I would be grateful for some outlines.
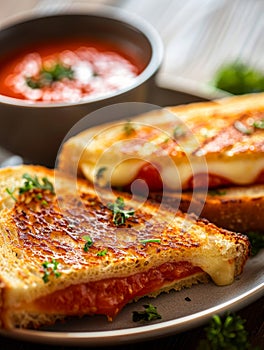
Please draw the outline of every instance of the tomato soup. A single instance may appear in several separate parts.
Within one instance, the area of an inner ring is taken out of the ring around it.
[[[37,47],[33,47],[8,58],[1,64],[0,75],[0,94],[11,97],[32,101],[59,102],[76,102],[91,97],[99,97],[124,88],[132,84],[135,78],[143,69],[137,61],[113,45],[89,41],[78,41],[65,41],[58,43],[43,43]]]

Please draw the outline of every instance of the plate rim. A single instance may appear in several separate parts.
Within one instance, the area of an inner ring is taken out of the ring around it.
[[[4,330],[0,330],[0,335],[25,341],[54,345],[84,346],[89,347],[94,346],[119,345],[127,343],[132,343],[151,340],[155,338],[168,336],[192,329],[203,324],[216,313],[221,314],[229,310],[235,311],[244,307],[255,301],[264,295],[264,280],[261,283],[239,295],[217,305],[195,313],[174,319],[152,324],[142,325],[130,328],[125,328],[112,330],[92,331],[79,331],[75,332],[63,331],[55,331],[33,330],[24,329]]]

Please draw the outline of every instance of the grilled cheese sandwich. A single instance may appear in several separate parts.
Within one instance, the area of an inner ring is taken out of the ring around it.
[[[165,203],[173,208],[178,208],[184,212],[192,212],[208,220],[218,226],[236,232],[243,232],[246,234],[250,232],[256,232],[263,233],[264,227],[264,221],[263,217],[264,207],[264,185],[258,184],[260,185],[242,186],[238,186],[228,187],[210,190],[205,193],[201,190],[194,193],[190,191],[182,192],[184,193],[170,192],[154,192],[149,195],[150,199],[160,203],[160,202]]]
[[[156,191],[164,189],[176,191],[197,188],[213,188],[221,186],[239,185],[241,186],[259,183],[264,183],[264,93],[260,93],[227,98],[212,102],[196,103],[180,106],[164,108],[147,113],[133,118],[129,121],[119,121],[98,126],[84,131],[65,142],[59,157],[59,168],[67,172],[73,173],[77,172],[92,182],[96,182],[99,171],[105,170],[100,182],[109,183],[114,187],[129,186],[135,179],[143,179],[148,185],[150,191]]]
[[[241,273],[249,255],[249,241],[245,236],[221,229],[205,220],[199,219],[192,215],[181,214],[147,201],[143,202],[126,194],[93,187],[84,180],[72,178],[57,171],[38,166],[23,165],[0,170],[0,308],[0,324],[2,328],[11,329],[15,327],[26,328],[34,328],[53,323],[68,316],[76,316],[102,314],[112,320],[128,302],[147,295],[156,296],[162,291],[179,290],[199,282],[205,282],[211,279],[218,285],[231,284],[236,276]]]

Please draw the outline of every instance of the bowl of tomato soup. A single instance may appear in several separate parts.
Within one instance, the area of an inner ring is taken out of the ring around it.
[[[71,8],[65,12],[43,14],[32,12],[7,19],[0,27],[0,116],[1,120],[0,137],[0,144],[11,151],[17,153],[29,162],[53,166],[61,143],[67,133],[84,116],[102,107],[121,102],[147,102],[148,90],[153,81],[162,61],[163,49],[160,37],[151,26],[140,18],[116,8],[109,7],[87,8]]]

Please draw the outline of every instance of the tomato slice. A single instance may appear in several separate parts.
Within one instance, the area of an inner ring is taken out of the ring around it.
[[[197,174],[188,181],[187,186],[183,186],[183,189],[204,188],[213,188],[231,185],[232,183],[227,179],[221,176],[213,174],[201,173]]]
[[[256,180],[256,183],[259,184],[264,184],[264,169],[259,175]]]
[[[163,184],[158,167],[150,163],[146,163],[146,164],[142,166],[138,173],[136,177],[137,180],[142,180],[142,182],[137,182],[136,187],[136,191],[138,192],[147,184],[149,191],[161,191],[163,188]]]
[[[135,187],[133,183],[133,192],[141,193],[145,190],[147,184],[149,192],[162,191],[163,189],[163,182],[160,174],[159,167],[154,165],[155,164],[147,163],[142,166],[134,180],[142,180],[141,182],[139,181],[135,182]],[[182,190],[186,190],[202,188],[218,188],[232,185],[236,185],[230,181],[230,180],[220,175],[203,173],[199,173],[189,179],[186,183],[182,184]],[[264,184],[264,172],[263,170],[254,182],[256,184]],[[131,183],[128,187],[128,190],[131,189]]]
[[[35,301],[38,310],[44,310],[48,313],[58,313],[66,315],[85,315],[102,314],[107,316],[109,320],[113,319],[127,303],[137,297],[141,297],[148,294],[158,291],[162,288],[177,282],[182,279],[202,272],[201,268],[197,266],[193,266],[190,262],[184,261],[178,262],[167,262],[157,267],[153,267],[147,271],[138,273],[125,277],[116,277],[85,283],[71,285],[66,288],[56,291],[46,296],[40,298]]]

